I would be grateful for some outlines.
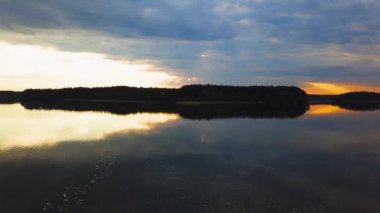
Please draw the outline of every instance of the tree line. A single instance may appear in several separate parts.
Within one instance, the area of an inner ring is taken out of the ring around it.
[[[302,89],[290,86],[230,86],[208,85],[187,85],[178,89],[160,88],[116,87],[79,88],[49,89],[28,89],[21,93],[21,101],[25,102],[32,101],[51,101],[74,100],[89,100],[130,101],[153,102],[163,102],[167,103],[184,102],[245,102],[273,104],[284,104],[289,105],[306,104],[307,100],[307,95]]]
[[[15,103],[20,101],[21,92],[5,91],[0,91],[0,103]]]
[[[350,93],[345,93],[337,96],[337,101],[340,102],[379,102],[380,100],[380,93],[372,92],[348,92]]]

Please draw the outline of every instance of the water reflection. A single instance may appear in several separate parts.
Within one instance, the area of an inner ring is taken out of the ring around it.
[[[124,115],[128,114],[146,112],[157,113],[161,112],[179,114],[182,118],[199,120],[203,119],[238,118],[296,118],[304,114],[307,109],[307,105],[292,104],[283,106],[276,104],[272,104],[228,103],[220,103],[216,102],[189,104],[165,103],[151,103],[119,102],[85,101],[70,101],[44,102],[38,101],[36,102],[22,102],[21,105],[27,109],[40,110],[55,110],[78,111],[108,112],[114,114]]]
[[[121,116],[106,113],[84,112],[50,111],[29,111],[24,109],[21,105],[16,104],[14,105],[0,105],[0,127],[3,131],[0,132],[0,150],[7,149],[14,147],[36,147],[44,145],[52,145],[62,141],[76,140],[87,141],[91,141],[100,140],[108,135],[112,133],[119,132],[127,133],[131,131],[149,131],[157,125],[177,120],[180,117],[176,114],[158,113],[148,113],[132,114]]]
[[[321,104],[314,104],[309,106],[309,110],[307,111],[307,115],[314,115],[318,116],[323,115],[335,115],[347,113],[350,113],[350,111],[345,109],[338,106]]]
[[[191,120],[176,118],[175,122],[159,123],[150,131],[114,132],[98,139],[99,143],[85,143],[75,140],[58,143],[52,146],[41,146],[36,149],[28,148],[4,150],[0,157],[0,167],[3,171],[0,175],[0,212],[179,212],[222,212],[309,213],[320,212],[371,213],[380,211],[380,183],[380,137],[378,133],[380,125],[380,111],[357,113],[349,112],[319,116],[311,114],[295,119],[235,119]],[[42,111],[24,111],[23,119],[30,119],[31,113],[51,113]],[[97,113],[102,117],[109,114]],[[2,129],[7,125],[1,124]]]

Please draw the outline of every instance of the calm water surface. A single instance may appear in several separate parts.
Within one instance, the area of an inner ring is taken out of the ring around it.
[[[236,119],[186,120],[177,114],[147,113],[124,115],[96,112],[76,112],[53,110],[26,110],[20,104],[0,106],[0,212],[145,212],[149,213],[208,212],[266,213],[349,212],[371,213],[380,212],[380,111],[358,112],[348,111],[331,106],[314,106],[304,115],[295,119]]]

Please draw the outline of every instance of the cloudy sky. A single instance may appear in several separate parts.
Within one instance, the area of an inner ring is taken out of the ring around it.
[[[88,86],[111,86],[116,85],[177,87],[185,84],[202,83],[237,85],[298,85],[311,93],[336,93],[354,90],[369,90],[380,91],[380,1],[376,0],[182,0],[27,0],[0,0],[0,90],[22,90],[28,88]]]

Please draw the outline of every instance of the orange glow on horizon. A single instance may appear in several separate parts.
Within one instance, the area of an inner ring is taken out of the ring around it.
[[[316,94],[329,95],[333,95],[356,91],[367,91],[376,92],[380,91],[380,87],[364,85],[360,84],[346,83],[341,83],[311,82],[305,82],[303,87],[302,85],[302,88],[309,94]]]

